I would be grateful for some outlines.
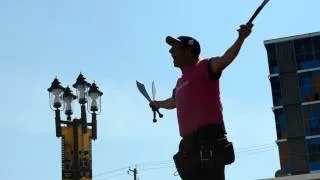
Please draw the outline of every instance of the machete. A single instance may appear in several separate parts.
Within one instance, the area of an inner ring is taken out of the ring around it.
[[[249,21],[248,20],[247,24],[252,24],[253,21],[260,12],[269,1],[270,0],[264,0],[260,6],[259,6],[251,17]]]
[[[136,81],[137,87],[140,93],[150,102],[152,101],[150,97],[145,88],[144,84],[140,83],[141,82]],[[161,119],[163,117],[163,114],[160,113],[159,110],[160,109],[153,108],[152,109],[154,113],[154,117],[153,122],[157,122],[155,115],[156,115],[155,113],[156,111]]]

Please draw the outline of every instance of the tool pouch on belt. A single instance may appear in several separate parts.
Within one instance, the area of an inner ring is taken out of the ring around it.
[[[197,168],[209,169],[230,164],[234,162],[235,158],[234,150],[232,142],[229,142],[226,137],[215,141],[204,141],[200,139],[190,140],[182,140],[179,145],[179,152],[174,155],[173,158],[178,172],[181,178],[184,179],[187,177],[192,177],[195,173]]]
[[[182,141],[181,139],[179,146],[179,150],[173,157],[176,167],[177,170],[179,174],[182,179],[186,179],[194,176],[196,167],[199,165],[200,161],[199,162],[200,157],[198,152],[198,148],[195,146],[194,145],[194,140],[192,139],[183,139]]]
[[[216,166],[226,165],[230,164],[234,162],[235,158],[234,150],[232,142],[229,142],[226,135],[227,134],[225,129],[224,124],[217,124],[213,125],[210,125],[204,126],[198,130],[195,134],[200,151],[200,156],[202,156],[202,162],[210,162],[206,164],[212,164]]]
[[[233,148],[233,143],[228,141],[226,137],[225,144],[224,142],[222,148],[224,155],[223,153],[224,160],[224,164],[227,165],[228,165],[234,162],[235,158],[234,147]]]
[[[200,140],[200,158],[203,162],[207,161],[216,166],[224,165],[228,165],[234,162],[235,158],[234,150],[232,142],[229,142],[227,138],[226,137],[224,138],[216,140],[218,141],[210,142],[203,142],[202,144]]]
[[[224,138],[220,139],[217,139],[219,140],[213,142],[200,140],[199,144],[200,158],[200,162],[201,168],[206,169],[210,169],[215,167],[219,167],[230,164],[234,161],[235,157],[234,155],[233,144],[226,139],[228,138]]]

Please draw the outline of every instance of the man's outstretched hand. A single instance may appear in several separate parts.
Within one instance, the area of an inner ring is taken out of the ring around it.
[[[159,101],[151,101],[149,104],[149,105],[152,110],[154,114],[154,118],[153,122],[156,122],[157,121],[155,115],[156,117],[156,113],[158,113],[159,117],[162,118],[163,117],[163,113],[162,115],[159,110],[160,106]]]
[[[151,101],[149,104],[150,108],[153,110],[157,110],[161,107],[160,106],[158,101]]]
[[[251,29],[252,31],[253,24],[244,24],[239,26],[241,27],[237,30],[239,34],[239,38],[243,40],[245,40],[251,33]]]

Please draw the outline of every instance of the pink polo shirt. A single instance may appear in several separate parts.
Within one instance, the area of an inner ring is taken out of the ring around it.
[[[222,106],[220,97],[219,82],[220,75],[214,79],[210,79],[209,62],[208,58],[200,61],[195,65],[184,70],[181,77],[177,81],[175,90],[174,94],[175,98],[177,113],[180,135],[185,136],[192,132],[197,131],[199,128],[209,124],[223,124]]]

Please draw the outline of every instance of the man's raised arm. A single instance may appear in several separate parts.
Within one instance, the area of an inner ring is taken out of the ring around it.
[[[236,30],[239,32],[239,36],[238,37],[234,43],[223,55],[223,56],[215,58],[214,60],[210,61],[210,65],[211,71],[215,73],[219,73],[221,72],[235,59],[239,52],[245,39],[250,35],[253,25],[251,24],[247,25],[242,25],[241,24],[240,29]]]

